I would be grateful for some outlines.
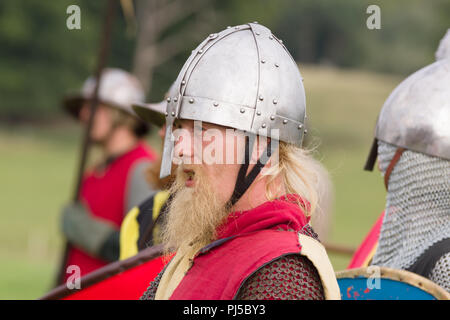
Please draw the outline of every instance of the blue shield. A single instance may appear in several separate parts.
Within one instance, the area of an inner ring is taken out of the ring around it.
[[[449,299],[450,294],[445,290],[429,280],[416,274],[403,270],[397,270],[383,267],[373,266],[363,268],[353,269],[337,272],[336,274],[341,293],[342,300],[426,300]]]

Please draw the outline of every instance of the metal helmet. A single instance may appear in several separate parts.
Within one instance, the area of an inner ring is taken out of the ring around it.
[[[268,28],[256,23],[230,27],[218,33],[210,34],[192,53],[184,65],[169,93],[166,111],[166,132],[161,171],[161,177],[169,176],[173,156],[172,125],[175,119],[198,120],[236,129],[259,135],[267,136],[296,145],[301,147],[304,134],[305,112],[305,93],[301,76],[296,63],[280,40],[276,38]],[[278,129],[276,136],[272,136],[272,129]]]
[[[144,101],[145,97],[144,91],[138,79],[131,74],[123,70],[115,68],[105,68],[102,72],[101,81],[98,93],[98,99],[103,103],[113,107],[118,108],[134,116],[136,116],[131,107],[132,103]],[[74,95],[70,95],[64,99],[63,104],[64,108],[73,116],[78,117],[79,112],[85,100],[92,98],[95,89],[96,81],[95,77],[91,76],[84,83],[80,92]]]
[[[375,131],[375,139],[365,166],[365,170],[372,170],[377,154],[377,139],[398,147],[426,154],[432,156],[450,160],[450,28],[442,40],[436,54],[437,61],[415,72],[398,85],[390,95],[384,104],[378,118]]]
[[[166,103],[167,105],[166,99],[162,101],[157,103],[137,103],[133,104],[133,108],[136,114],[143,120],[151,123],[159,127],[161,127],[165,124],[166,120],[165,121]]]
[[[132,107],[136,114],[142,119],[147,122],[149,122],[159,127],[162,127],[166,121],[165,117],[167,101],[169,97],[169,92],[174,89],[175,83],[173,83],[168,91],[165,96],[165,100],[157,103],[134,103]]]

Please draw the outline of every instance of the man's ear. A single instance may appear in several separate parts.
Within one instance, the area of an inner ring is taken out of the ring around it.
[[[267,137],[258,135],[256,141],[252,155],[251,163],[255,164],[262,157],[271,141],[270,137]]]

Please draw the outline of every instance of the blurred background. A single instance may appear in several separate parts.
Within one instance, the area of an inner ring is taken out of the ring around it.
[[[309,122],[308,145],[318,147],[316,155],[330,171],[335,190],[335,198],[327,242],[356,248],[384,208],[385,192],[380,172],[364,172],[362,168],[371,144],[376,117],[384,101],[397,84],[410,73],[434,61],[434,52],[450,24],[450,0],[419,1],[415,0],[348,0],[344,1],[322,0],[163,0],[134,1],[124,0],[117,8],[108,66],[123,68],[136,74],[146,86],[148,102],[160,101],[190,53],[207,35],[233,25],[256,21],[267,26],[283,41],[297,62],[304,78]],[[65,94],[79,89],[86,78],[95,71],[106,1],[72,0],[1,0],[0,5],[0,299],[35,299],[47,292],[51,287],[63,247],[63,240],[59,228],[61,206],[70,200],[74,187],[83,131],[61,111],[61,100]],[[67,6],[77,4],[81,10],[81,30],[69,30],[66,26]],[[371,14],[365,12],[372,3],[381,8],[381,29],[369,30],[365,23]],[[335,270],[345,269],[351,256],[330,253]],[[154,130],[149,140],[159,150],[159,141]],[[135,13],[128,7],[131,2]]]

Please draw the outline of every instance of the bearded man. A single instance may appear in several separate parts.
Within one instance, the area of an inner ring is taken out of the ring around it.
[[[428,278],[450,292],[450,105],[450,28],[441,42],[436,55],[437,61],[417,71],[402,82],[391,94],[385,103],[378,118],[374,143],[366,166],[366,170],[371,170],[378,156],[379,168],[383,175],[387,193],[387,200],[376,249],[371,263],[375,265],[408,270]],[[361,246],[374,245],[369,242]]]
[[[185,64],[169,94],[166,111],[166,130],[161,172],[161,178],[170,175],[173,159],[178,164],[176,179],[170,191],[173,196],[162,232],[163,241],[168,252],[174,256],[144,294],[143,299],[339,299],[340,295],[333,269],[324,249],[308,222],[311,216],[319,212],[323,186],[329,183],[326,170],[301,147],[305,129],[305,95],[301,77],[296,64],[285,47],[267,28],[256,23],[248,23],[209,35],[193,52]],[[146,111],[136,105],[135,110],[139,115]]]

